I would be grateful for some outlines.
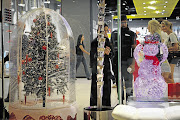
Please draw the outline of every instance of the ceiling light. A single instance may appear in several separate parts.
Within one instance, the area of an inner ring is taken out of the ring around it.
[[[150,9],[155,10],[156,8],[152,6],[149,6],[146,8]]]
[[[133,16],[137,16],[134,14],[130,15]]]
[[[72,1],[75,2],[75,0]]]
[[[11,11],[15,11],[14,8],[11,8]]]
[[[156,14],[157,12],[157,14],[161,12],[159,11],[155,11]]]
[[[162,15],[164,14],[163,12]]]
[[[60,7],[62,5],[58,4],[60,5],[56,5]]]
[[[165,9],[167,6],[164,6]]]
[[[36,9],[38,7],[31,7],[31,9]]]
[[[163,11],[165,11],[164,9]]]
[[[25,7],[25,4],[18,4],[18,6]]]
[[[176,16],[176,20],[179,20],[179,16]]]
[[[144,12],[146,12],[145,10]]]
[[[150,4],[154,4],[158,1],[151,1]]]
[[[145,13],[144,15],[146,15]]]
[[[147,7],[142,7],[145,9]]]
[[[168,3],[168,1],[164,2],[167,3]]]
[[[128,10],[128,8],[125,8],[125,10]]]
[[[145,4],[147,3],[142,3]]]
[[[124,2],[122,5],[126,5]]]
[[[61,48],[64,49],[67,47],[62,45]]]
[[[49,4],[50,4],[50,1],[44,1],[44,3]]]

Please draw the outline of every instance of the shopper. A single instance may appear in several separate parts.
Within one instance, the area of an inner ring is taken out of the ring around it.
[[[85,71],[86,77],[88,80],[91,80],[90,73],[89,73],[87,65],[86,60],[83,54],[84,53],[88,54],[89,55],[91,54],[85,50],[85,47],[83,42],[84,40],[84,35],[80,34],[78,37],[76,49],[77,59],[76,68],[76,72],[81,62],[83,63]]]
[[[128,28],[128,25],[126,15],[121,15],[121,53],[120,57],[121,63],[121,79],[122,81],[124,77],[125,82],[125,86],[127,91],[127,95],[133,94],[132,93],[132,83],[133,77],[132,72],[133,74],[134,70],[135,61],[133,57],[133,51],[136,45],[136,34]],[[118,53],[118,49],[117,42],[118,44],[117,37],[118,34],[115,30],[112,34],[113,37],[112,37],[111,41],[113,42],[114,50],[114,55],[115,55],[113,59],[113,70],[116,78],[117,90],[119,89],[118,86]],[[132,70],[128,72],[127,69],[129,68]],[[114,39],[115,38],[117,39]]]
[[[164,78],[167,84],[168,83],[172,83],[173,80],[169,78],[169,77],[171,73],[171,68],[169,63],[168,60],[165,60],[161,65],[161,69],[162,75]],[[162,30],[162,27],[156,24],[158,24],[156,21],[155,25],[156,26],[157,26],[161,27],[161,39],[162,37],[161,42],[165,44],[167,42],[168,38],[168,34]],[[161,25],[161,24],[163,20],[164,19],[158,19],[157,21],[158,21],[160,25]]]
[[[103,90],[102,105],[105,106],[111,106],[111,80],[110,80],[112,75],[111,74],[110,67],[110,63],[109,59],[112,57],[111,46],[108,38],[107,37],[108,27],[105,23],[104,28],[105,45],[104,58],[104,66],[103,75],[104,73],[103,82],[104,80]],[[97,52],[98,43],[97,38],[93,40],[91,44],[90,59],[90,65],[92,69],[92,76],[91,89],[90,102],[90,106],[97,106],[97,55],[98,57]]]
[[[168,34],[168,36],[169,36],[167,41],[165,41],[166,44],[168,48],[169,53],[168,57],[168,61],[170,64],[171,69],[171,73],[169,77],[169,79],[170,79],[172,80],[168,82],[170,83],[174,83],[174,78],[173,76],[174,72],[174,68],[177,63],[177,61],[175,58],[174,60],[172,54],[170,54],[170,52],[175,51],[177,51],[179,49],[178,40],[176,35],[172,30],[172,23],[167,20],[163,20],[165,21],[162,21],[161,26],[162,24],[162,30]]]

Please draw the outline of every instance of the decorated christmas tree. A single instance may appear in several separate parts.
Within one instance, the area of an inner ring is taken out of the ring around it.
[[[66,54],[64,51],[64,47],[58,43],[56,36],[56,26],[52,23],[51,16],[42,12],[41,14],[36,16],[36,17],[33,21],[34,24],[31,26],[31,30],[28,36],[24,35],[22,37],[22,70],[20,74],[22,74],[22,81],[24,85],[23,91],[25,92],[25,96],[29,96],[30,94],[34,94],[39,98],[43,98],[44,102],[46,98],[46,96],[51,96],[51,92],[56,92],[58,96],[60,92],[63,96],[63,100],[65,99],[65,95],[67,88],[68,90],[67,83],[68,75],[66,71],[67,64],[66,61]],[[43,101],[43,106],[45,106],[45,101],[44,103]]]

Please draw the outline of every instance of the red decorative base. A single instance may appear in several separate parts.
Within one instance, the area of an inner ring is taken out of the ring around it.
[[[168,98],[171,99],[180,99],[180,83],[169,83],[168,86]]]
[[[44,116],[45,115],[41,116],[40,115],[39,120],[64,120],[60,117],[62,116],[56,116],[52,115]],[[34,118],[29,115],[27,115],[21,120],[36,120]],[[9,120],[17,120],[15,115],[16,114],[12,113],[11,112]],[[66,120],[76,120],[77,113],[74,118],[69,115],[68,115]]]
[[[44,108],[34,108],[30,106],[22,106],[22,104],[20,108],[18,104],[13,104],[15,105],[10,104],[9,107],[9,114],[10,112],[9,120],[76,120],[77,112],[76,108],[76,104],[70,105],[65,105],[61,107],[51,108],[50,107]],[[51,105],[50,103],[49,105]]]

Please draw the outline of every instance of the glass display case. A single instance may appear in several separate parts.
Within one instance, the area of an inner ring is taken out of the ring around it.
[[[65,18],[56,12],[50,9],[44,8],[39,8],[31,11],[22,16],[19,20],[14,30],[13,29],[12,41],[10,44],[11,48],[10,53],[10,95],[9,108],[10,118],[22,119],[29,118],[33,119],[54,118],[60,118],[64,120],[72,117],[74,120],[76,116],[76,110],[75,103],[76,105],[75,88],[75,51],[73,35],[70,27]]]

